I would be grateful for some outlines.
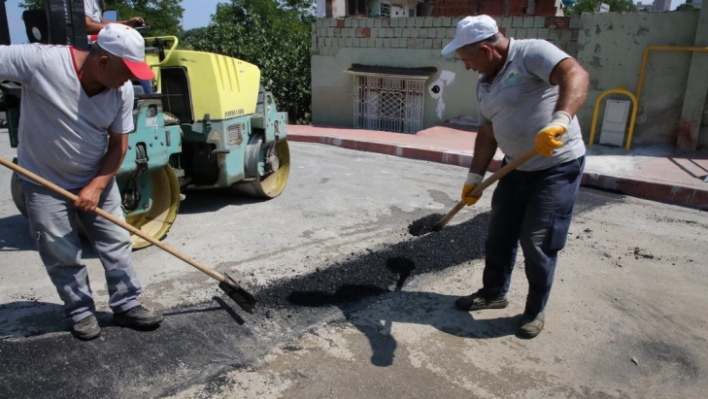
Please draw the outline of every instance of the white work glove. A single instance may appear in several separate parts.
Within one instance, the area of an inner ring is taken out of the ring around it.
[[[544,156],[549,157],[551,156],[553,151],[563,145],[562,141],[557,139],[564,134],[565,134],[572,119],[571,115],[569,113],[562,111],[558,111],[552,114],[552,121],[537,134],[535,141],[535,147],[536,151]]]
[[[475,173],[469,172],[467,178],[462,188],[461,199],[467,207],[474,204],[482,197],[482,193],[474,197],[467,196],[471,193],[477,185],[479,185],[483,180],[483,176]]]

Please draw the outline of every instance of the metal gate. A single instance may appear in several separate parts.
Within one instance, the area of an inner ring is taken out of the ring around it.
[[[407,80],[399,78],[378,77],[355,75],[354,106],[354,127],[375,130],[409,133],[414,134],[421,130],[423,125],[423,95],[424,81]]]

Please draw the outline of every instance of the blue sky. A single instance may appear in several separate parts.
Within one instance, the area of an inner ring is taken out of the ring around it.
[[[217,3],[222,2],[228,2],[228,0],[182,0],[182,6],[184,9],[182,24],[184,29],[188,29],[205,26],[209,23],[211,14],[215,12]],[[6,6],[12,43],[26,43],[27,40],[21,16],[23,10],[19,6],[20,0],[6,0]],[[684,0],[672,0],[671,10],[675,9],[678,5],[684,3]],[[646,0],[645,3],[649,3],[654,0]]]
[[[210,15],[214,13],[216,9],[216,4],[220,2],[228,2],[228,0],[182,0],[182,6],[185,10],[183,15],[182,26],[186,29],[205,26],[210,22]],[[20,0],[6,0],[6,6],[12,43],[26,43],[27,39],[22,18],[22,10],[19,6]]]

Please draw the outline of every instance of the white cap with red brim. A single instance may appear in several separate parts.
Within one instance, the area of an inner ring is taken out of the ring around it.
[[[151,68],[145,61],[145,43],[143,37],[133,28],[123,24],[111,23],[103,27],[98,33],[97,44],[103,49],[109,53],[122,59],[127,67],[137,79],[144,80],[152,80],[155,76]]]

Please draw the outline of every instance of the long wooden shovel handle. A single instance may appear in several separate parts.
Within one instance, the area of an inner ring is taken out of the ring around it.
[[[479,195],[487,188],[512,171],[538,154],[535,149],[531,149],[516,159],[501,168],[474,188],[467,196],[473,197]],[[443,227],[465,206],[464,202],[460,200],[451,211],[433,226],[433,231],[438,231]]]
[[[221,282],[227,282],[226,277],[195,260],[170,247],[151,236],[134,227],[122,220],[99,208],[95,208],[95,213],[115,224],[125,229],[182,260],[203,272],[213,278]],[[0,158],[0,164],[14,171],[39,183],[43,186],[65,197],[74,202],[78,197],[70,192],[39,176],[1,157]]]

